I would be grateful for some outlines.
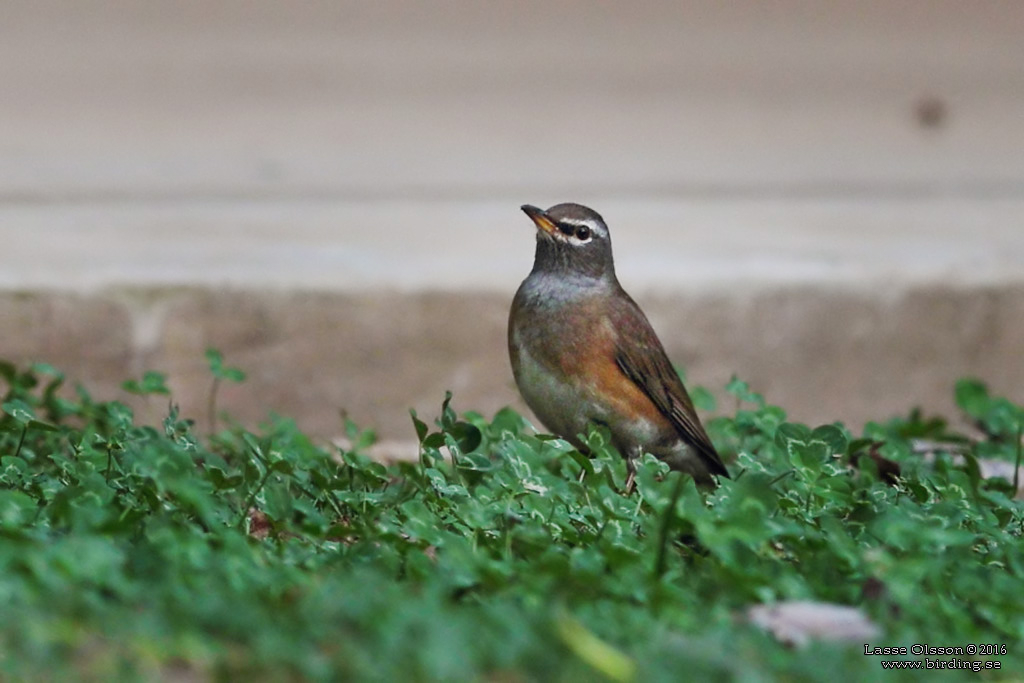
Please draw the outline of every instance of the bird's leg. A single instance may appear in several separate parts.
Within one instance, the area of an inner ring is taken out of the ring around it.
[[[632,495],[635,485],[635,479],[636,475],[635,462],[640,456],[640,449],[635,449],[634,451],[626,454],[627,470],[628,474],[625,484],[625,495],[628,496]]]
[[[584,456],[589,458],[591,455],[590,449],[584,446],[580,446],[576,449]],[[582,468],[577,481],[581,484],[584,482],[586,474],[586,470]]]

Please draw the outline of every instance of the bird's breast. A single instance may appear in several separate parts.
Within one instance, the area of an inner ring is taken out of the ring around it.
[[[513,331],[510,340],[515,380],[522,396],[537,418],[553,433],[578,444],[576,435],[586,431],[586,412],[579,389],[569,376],[565,375],[556,363],[552,363],[543,350],[527,341],[527,336]]]
[[[597,300],[581,300],[570,306],[555,306],[549,301],[519,312],[510,322],[509,346],[516,382],[527,404],[549,430],[573,442],[577,434],[586,433],[589,423],[599,423],[608,426],[620,446],[648,443],[672,431],[668,421],[639,387],[623,374],[615,359],[619,334]]]

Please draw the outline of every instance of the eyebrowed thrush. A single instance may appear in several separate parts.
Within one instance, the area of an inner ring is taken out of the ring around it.
[[[562,203],[545,211],[527,204],[521,207],[538,228],[534,267],[515,294],[510,313],[508,339],[513,376],[526,403],[545,427],[586,454],[582,439],[591,424],[608,428],[613,444],[628,461],[627,492],[633,490],[634,461],[647,451],[673,468],[688,473],[700,484],[715,484],[714,476],[730,476],[695,412],[693,403],[644,313],[620,285],[615,274],[609,230],[599,213],[579,204]]]

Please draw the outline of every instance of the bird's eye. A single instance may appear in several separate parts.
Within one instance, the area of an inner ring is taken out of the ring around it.
[[[579,240],[584,241],[589,240],[591,233],[590,229],[586,226],[581,226],[577,227],[575,235]]]

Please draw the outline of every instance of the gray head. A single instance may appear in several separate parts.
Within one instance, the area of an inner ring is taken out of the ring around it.
[[[545,211],[531,205],[522,205],[522,209],[533,221],[537,228],[537,243],[533,271],[569,276],[574,275],[597,279],[615,279],[610,236],[608,229],[602,217],[590,208],[574,203],[563,203],[551,207]]]

